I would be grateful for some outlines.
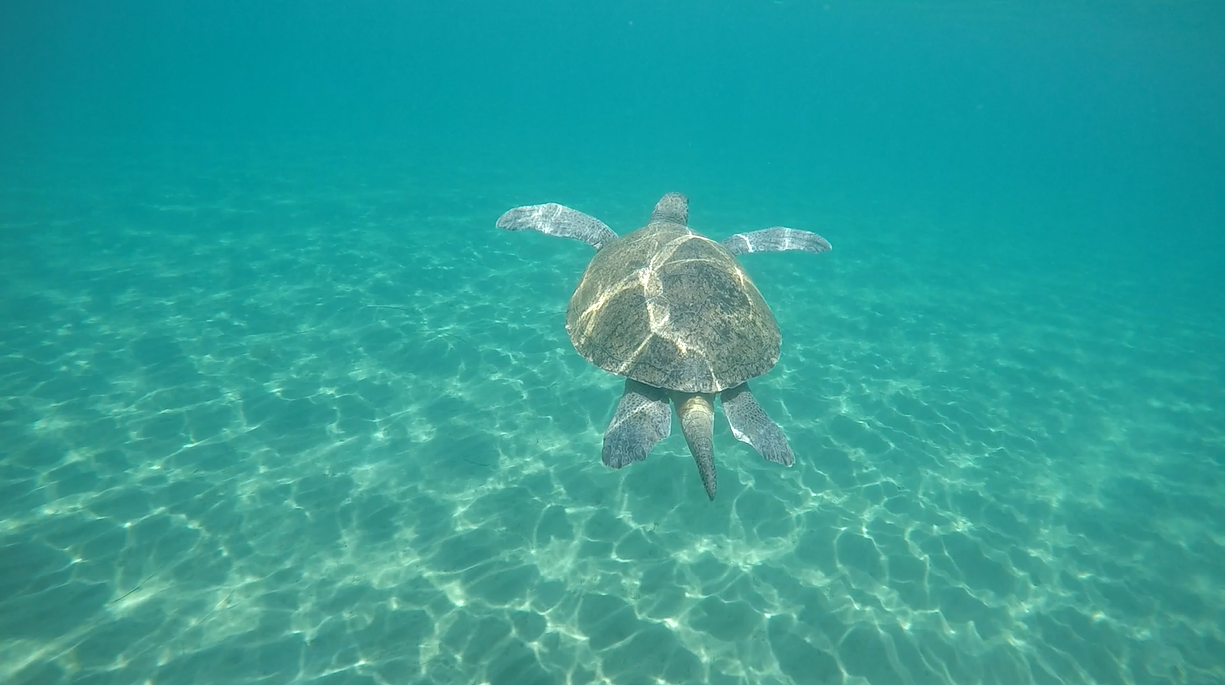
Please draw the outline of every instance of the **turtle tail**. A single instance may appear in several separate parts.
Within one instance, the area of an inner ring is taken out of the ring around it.
[[[714,394],[685,394],[677,393],[673,399],[685,439],[696,462],[703,485],[709,498],[713,501],[716,494],[717,482],[713,456],[713,438]]]

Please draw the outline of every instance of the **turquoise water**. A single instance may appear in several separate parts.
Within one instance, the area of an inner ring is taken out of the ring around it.
[[[958,3],[460,3],[431,11],[398,4],[267,3],[257,10],[217,3],[15,4],[0,15],[0,347],[0,683],[304,683],[1133,684],[1225,682],[1225,44],[1225,14],[1209,3],[962,4]],[[623,384],[576,354],[564,332],[565,305],[592,251],[578,242],[496,230],[495,219],[512,206],[555,201],[595,215],[621,233],[640,226],[665,191],[690,196],[690,225],[714,238],[779,224],[817,231],[835,246],[830,254],[754,254],[741,258],[781,324],[783,356],[753,391],[797,453],[793,468],[766,462],[716,421],[719,497],[708,501],[677,425],[646,461],[615,472],[600,464],[601,439]]]

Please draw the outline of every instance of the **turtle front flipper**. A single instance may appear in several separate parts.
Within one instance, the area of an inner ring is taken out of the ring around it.
[[[717,481],[713,457],[713,436],[714,394],[692,394],[676,392],[672,398],[677,408],[677,412],[686,441],[696,462],[703,485],[711,501],[716,497]]]
[[[759,252],[802,251],[812,253],[828,252],[832,249],[830,244],[821,236],[811,232],[783,227],[774,227],[733,235],[720,242],[734,255]]]
[[[619,469],[631,463],[644,460],[655,444],[670,434],[671,420],[671,409],[666,391],[627,378],[624,391],[616,412],[605,433],[602,454],[602,463],[614,469]]]
[[[722,408],[734,435],[737,439],[750,445],[767,460],[789,466],[794,463],[794,456],[781,429],[768,416],[752,395],[746,383],[724,391],[721,395]]]
[[[506,212],[497,220],[496,227],[511,231],[534,230],[545,234],[580,240],[592,246],[597,250],[615,240],[618,236],[606,224],[591,216],[568,207],[555,203],[516,207]]]

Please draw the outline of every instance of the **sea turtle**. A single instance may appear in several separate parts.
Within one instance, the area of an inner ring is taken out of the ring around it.
[[[620,237],[599,219],[555,203],[517,207],[500,216],[495,226],[511,231],[528,230],[580,240],[597,249],[569,303],[565,327],[576,350],[595,366],[626,378],[623,394],[603,439],[602,461],[614,470],[644,459],[656,443],[670,434],[672,402],[709,498],[713,501],[717,487],[712,444],[714,400],[718,395],[734,436],[757,450],[764,458],[790,467],[794,457],[783,433],[751,395],[746,382],[769,371],[778,360],[781,340],[775,317],[735,256],[746,253],[794,250],[818,253],[830,250],[829,242],[814,233],[781,227],[737,234],[717,243],[688,228],[688,198],[672,192],[658,201],[646,226]]]

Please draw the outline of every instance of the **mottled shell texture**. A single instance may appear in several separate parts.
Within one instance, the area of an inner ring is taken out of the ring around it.
[[[777,323],[761,295],[733,255],[722,246],[676,223],[656,222],[623,237],[601,249],[590,262],[568,306],[566,328],[578,353],[601,369],[656,387],[690,393],[714,393],[730,388],[768,372],[778,360],[781,340]]]

